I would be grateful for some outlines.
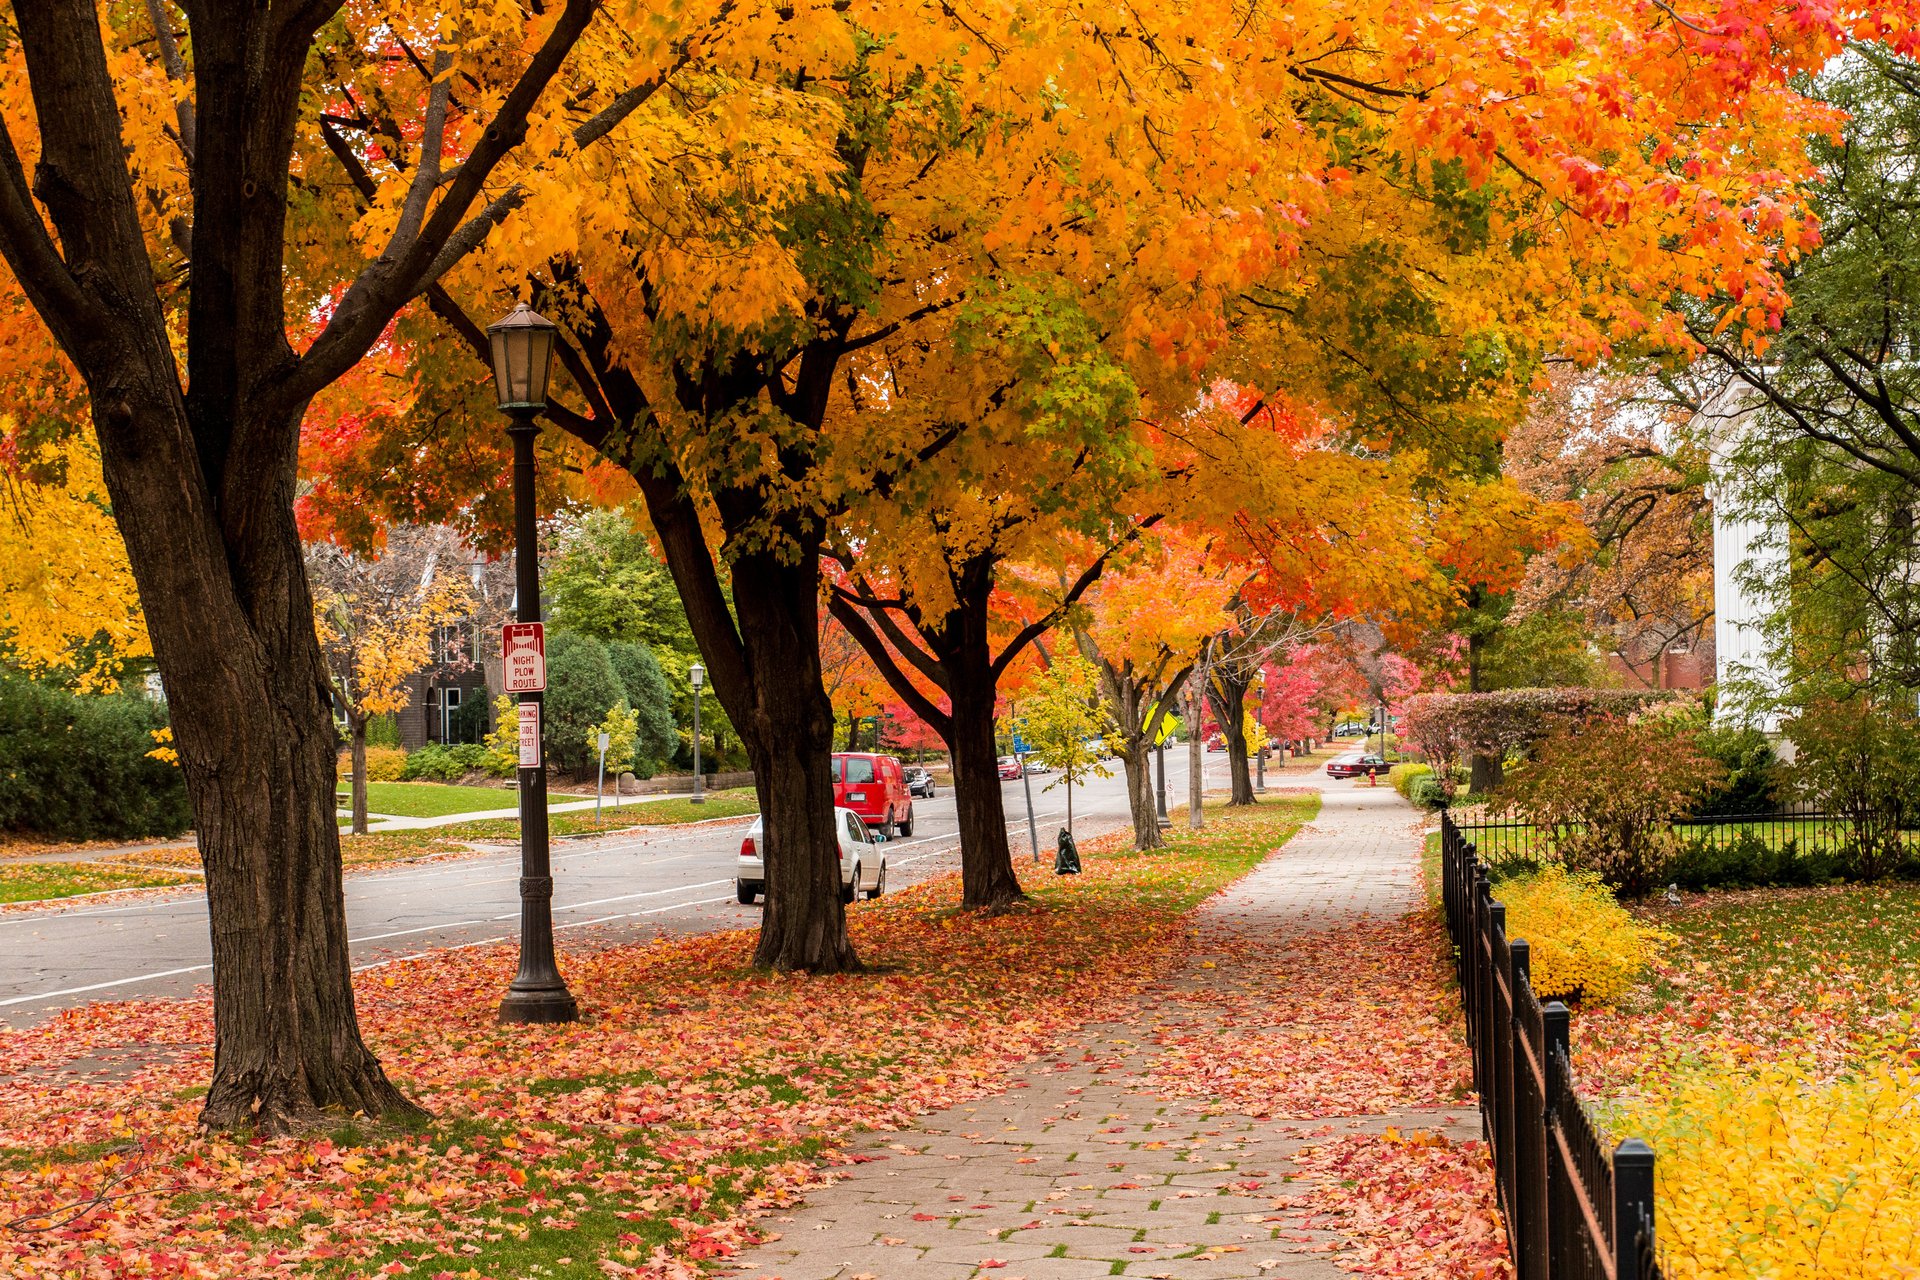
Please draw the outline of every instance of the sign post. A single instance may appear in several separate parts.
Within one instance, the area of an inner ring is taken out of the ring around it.
[[[610,747],[610,734],[604,730],[597,734],[598,767],[596,793],[595,825],[599,826],[601,818],[601,805],[604,786],[605,760]]]

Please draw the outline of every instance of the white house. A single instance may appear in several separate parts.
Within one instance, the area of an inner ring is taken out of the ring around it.
[[[1713,473],[1710,495],[1714,511],[1715,615],[1717,706],[1717,724],[1752,724],[1770,733],[1778,730],[1778,715],[1754,704],[1753,696],[1741,696],[1740,690],[1779,691],[1781,681],[1768,660],[1765,624],[1771,612],[1766,593],[1758,584],[1783,583],[1787,568],[1784,522],[1775,514],[1754,510],[1743,491],[1759,478],[1735,473],[1731,456],[1759,402],[1758,394],[1744,383],[1733,379],[1704,404],[1692,423],[1708,439]]]

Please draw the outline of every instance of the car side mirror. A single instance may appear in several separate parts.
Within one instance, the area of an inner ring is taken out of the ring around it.
[[[883,844],[887,842],[888,838],[886,834],[882,832],[874,832],[869,837],[870,843],[879,844]]]

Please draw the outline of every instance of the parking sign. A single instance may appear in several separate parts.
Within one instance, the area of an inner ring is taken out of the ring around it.
[[[541,747],[540,704],[536,702],[525,702],[518,705],[518,742],[519,768],[539,768],[542,762]]]

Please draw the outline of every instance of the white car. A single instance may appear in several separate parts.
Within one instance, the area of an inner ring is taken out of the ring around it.
[[[864,821],[852,810],[837,807],[834,811],[838,830],[843,902],[852,903],[858,895],[877,900],[883,893],[886,884],[887,862],[881,837],[869,832]],[[764,840],[762,817],[756,817],[743,840],[737,860],[736,881],[738,902],[750,905],[764,892],[765,873],[761,847]]]

